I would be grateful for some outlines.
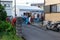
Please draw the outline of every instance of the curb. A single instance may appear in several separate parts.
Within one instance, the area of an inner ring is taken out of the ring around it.
[[[41,29],[46,31],[46,28],[37,26],[32,24],[31,25]]]

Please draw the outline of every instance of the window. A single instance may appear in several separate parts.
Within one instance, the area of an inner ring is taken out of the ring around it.
[[[6,7],[6,4],[4,4],[4,7]]]
[[[4,4],[4,7],[10,7],[10,4]]]
[[[53,5],[45,6],[45,12],[51,13],[55,13],[60,12],[60,4],[57,4]]]
[[[57,5],[50,5],[50,12],[57,12]]]
[[[50,13],[50,6],[45,6],[45,7],[44,11],[48,13]]]
[[[10,7],[10,4],[7,4],[7,7]]]
[[[58,4],[57,7],[57,12],[60,12],[60,4]]]

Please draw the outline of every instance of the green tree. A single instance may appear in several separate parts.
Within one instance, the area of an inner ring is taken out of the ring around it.
[[[7,14],[5,10],[4,5],[3,7],[0,3],[0,20],[5,21],[7,16]]]

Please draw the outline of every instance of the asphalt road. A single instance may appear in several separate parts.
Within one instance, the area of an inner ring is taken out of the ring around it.
[[[49,31],[51,30],[46,30],[46,31],[39,28],[35,27],[31,25],[27,25],[23,24],[22,27],[22,31],[23,35],[26,39],[27,40],[60,40],[60,33],[59,32]]]

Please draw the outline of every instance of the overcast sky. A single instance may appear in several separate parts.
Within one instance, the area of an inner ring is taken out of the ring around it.
[[[16,0],[17,5],[28,5],[32,3],[44,3],[44,0]]]

